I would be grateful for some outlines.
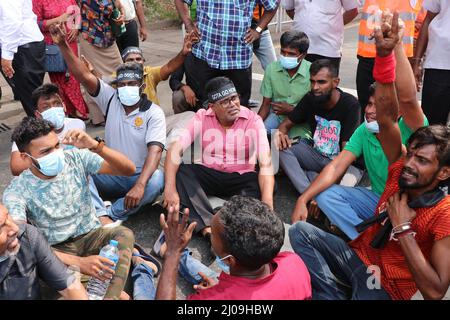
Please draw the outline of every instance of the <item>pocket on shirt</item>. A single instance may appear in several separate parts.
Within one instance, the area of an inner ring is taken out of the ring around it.
[[[341,13],[342,8],[341,1],[337,0],[323,0],[319,10],[324,14],[327,15],[335,15]]]

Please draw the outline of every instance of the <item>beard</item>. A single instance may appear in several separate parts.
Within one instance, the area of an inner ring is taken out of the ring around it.
[[[332,95],[332,89],[329,91],[319,95],[314,95],[311,91],[310,96],[313,102],[314,103],[318,105],[323,105],[327,103],[331,99]]]
[[[430,179],[423,181],[419,181],[419,175],[411,169],[404,167],[398,180],[399,187],[401,190],[416,189],[420,189],[425,188],[433,184],[439,171],[436,172]],[[406,178],[403,178],[403,173],[407,173],[415,177],[415,179],[413,182],[409,182]]]

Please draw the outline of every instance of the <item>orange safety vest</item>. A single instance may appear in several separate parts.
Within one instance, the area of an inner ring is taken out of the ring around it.
[[[422,7],[423,0],[366,0],[363,8],[361,12],[361,17],[359,29],[358,46],[358,55],[367,58],[373,58],[376,54],[374,39],[369,40],[375,25],[379,25],[381,20],[381,11],[388,9],[399,12],[399,17],[405,22],[405,30],[403,39],[403,43],[407,57],[413,57],[414,35],[416,16],[420,11]]]

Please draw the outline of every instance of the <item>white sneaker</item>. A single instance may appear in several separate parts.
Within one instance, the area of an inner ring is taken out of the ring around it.
[[[153,253],[158,256],[161,257],[161,247],[165,242],[165,236],[164,231],[161,231],[161,232],[156,241],[154,244],[153,249]]]
[[[112,202],[110,201],[103,201],[105,207],[107,208],[112,206]]]

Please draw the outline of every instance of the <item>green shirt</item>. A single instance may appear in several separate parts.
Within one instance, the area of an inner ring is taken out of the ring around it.
[[[280,61],[275,61],[268,65],[265,71],[264,76],[260,90],[261,95],[272,100],[272,102],[285,102],[291,105],[296,106],[300,101],[310,90],[310,75],[309,71],[311,63],[307,60],[303,59],[296,73],[291,78],[286,70],[281,65]],[[289,133],[291,137],[299,135],[303,137],[311,137],[309,128],[307,124],[303,124],[294,126]],[[278,116],[281,123],[285,118],[285,116]]]
[[[389,164],[381,145],[375,134],[369,132],[363,122],[355,131],[346,145],[344,149],[351,152],[358,158],[362,153],[368,173],[372,188],[372,191],[379,195],[381,195],[384,190],[388,174],[388,168]],[[413,132],[404,122],[403,118],[401,118],[398,123],[400,130],[403,144],[406,145],[409,138]],[[425,117],[424,126],[428,126],[428,121]]]

